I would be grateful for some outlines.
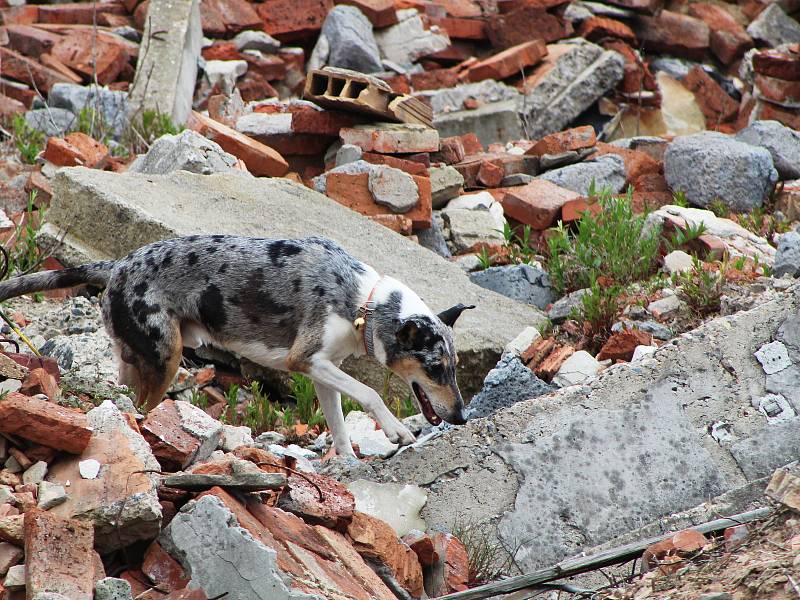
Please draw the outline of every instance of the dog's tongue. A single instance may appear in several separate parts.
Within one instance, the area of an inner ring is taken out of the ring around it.
[[[419,386],[416,389],[419,402],[424,416],[428,422],[435,426],[441,424],[442,420],[435,412],[424,391]]]

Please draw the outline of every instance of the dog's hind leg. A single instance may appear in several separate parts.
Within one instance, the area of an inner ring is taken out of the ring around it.
[[[341,456],[355,456],[351,443],[350,438],[345,426],[340,393],[324,384],[319,383],[315,381],[314,384],[317,396],[333,438],[333,446],[337,454]]]

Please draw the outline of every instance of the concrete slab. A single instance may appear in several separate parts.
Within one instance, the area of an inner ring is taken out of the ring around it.
[[[197,61],[200,55],[202,36],[199,0],[151,0],[148,8],[135,77],[128,99],[132,116],[147,109],[170,115],[174,123],[181,125],[185,122],[191,111],[197,72]]]
[[[437,114],[434,119],[433,124],[438,131],[440,138],[463,135],[469,133],[475,133],[484,147],[492,143],[527,137],[520,113],[520,100],[513,99],[490,103],[473,110],[460,110]]]
[[[463,392],[470,395],[479,389],[486,373],[494,366],[505,344],[527,326],[543,322],[545,318],[540,311],[474,285],[459,267],[409,240],[312,190],[282,178],[257,178],[237,173],[201,175],[180,171],[166,175],[118,174],[82,168],[61,169],[54,181],[54,194],[48,216],[51,226],[69,231],[70,237],[84,247],[84,255],[79,262],[123,256],[142,245],[164,238],[201,233],[218,233],[268,237],[297,237],[320,235],[334,239],[359,259],[408,284],[435,310],[441,310],[460,302],[477,305],[477,309],[463,313],[455,329],[460,358],[459,379]],[[374,362],[362,360],[345,365],[379,390],[383,384],[383,374]],[[56,255],[73,264],[79,255],[74,244],[68,251],[57,250]],[[42,238],[43,245],[60,233],[51,227]]]

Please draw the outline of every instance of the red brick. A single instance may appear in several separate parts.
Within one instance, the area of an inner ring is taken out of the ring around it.
[[[458,72],[454,69],[432,69],[434,70],[423,71],[419,73],[413,73],[410,78],[411,84],[415,91],[433,90],[453,87],[459,84]]]
[[[133,13],[135,26],[141,32],[144,28],[147,15],[147,11],[149,6],[149,0],[143,0],[136,8]]]
[[[468,133],[460,136],[459,137],[464,148],[466,156],[470,156],[479,154],[483,151],[483,147],[475,133]]]
[[[682,81],[684,87],[693,92],[695,98],[709,125],[713,125],[733,120],[738,113],[739,106],[737,102],[726,93],[700,66],[696,64]]]
[[[26,105],[15,99],[2,94],[0,94],[0,118],[8,118],[18,114],[24,114],[27,110]]]
[[[445,17],[443,18],[429,18],[430,23],[439,27],[447,33],[449,37],[454,39],[485,40],[488,36],[485,22],[481,19]]]
[[[282,80],[286,74],[286,65],[282,59],[275,55],[268,55],[256,56],[247,53],[243,53],[241,58],[248,63],[248,73],[257,73],[269,81]]]
[[[546,154],[557,154],[570,151],[577,151],[595,146],[597,141],[595,132],[593,126],[582,126],[551,134],[542,138],[531,148],[525,153],[529,155],[540,156]]]
[[[538,64],[547,53],[547,49],[543,40],[539,39],[514,46],[482,61],[468,69],[467,76],[470,81],[475,82],[487,79],[494,79],[498,80],[522,73],[524,68]]]
[[[70,80],[54,70],[41,66],[38,62],[6,48],[0,46],[0,64],[2,64],[3,76],[11,78],[27,84],[33,84],[41,93],[47,93],[53,84],[60,82],[70,83]]]
[[[541,39],[548,43],[571,36],[573,32],[571,24],[552,14],[543,9],[532,6],[525,6],[506,14],[492,15],[488,22],[488,36],[493,46],[499,48],[507,48],[527,42],[533,39]]]
[[[439,151],[439,138],[436,130],[419,126],[399,125],[373,125],[354,128],[342,128],[339,133],[341,139],[344,144],[355,144],[367,152],[374,152],[390,154],[405,153],[434,152]]]
[[[500,153],[484,153],[468,156],[465,160],[452,166],[457,169],[464,179],[464,188],[468,189],[488,184],[481,181],[481,167],[484,171],[484,181],[490,172],[488,167],[482,167],[484,163],[489,162],[502,169],[502,177],[522,172],[524,171],[524,160],[523,156],[510,154],[502,152]],[[491,172],[496,172],[493,168]]]
[[[180,564],[165,551],[156,540],[148,548],[145,553],[142,565],[142,572],[156,585],[161,589],[169,592],[186,587],[188,581]]]
[[[657,83],[654,76],[650,70],[648,65],[641,59],[640,55],[624,42],[619,40],[608,40],[603,43],[604,48],[615,51],[621,54],[625,60],[623,81],[616,88],[624,94],[637,94],[641,91],[651,91],[658,92],[659,90]]]
[[[689,4],[689,15],[701,20],[707,24],[710,30],[710,46],[713,53],[725,64],[730,64],[753,46],[753,41],[743,28],[733,17],[730,13],[720,6],[704,2]]]
[[[411,220],[404,215],[398,214],[380,214],[370,216],[369,218],[377,223],[402,235],[407,236],[412,234],[413,225]]]
[[[428,178],[429,174],[428,168],[424,165],[415,161],[400,158],[393,156],[366,152],[362,154],[362,160],[374,164],[381,164],[396,168],[406,172],[411,175],[416,175]]]
[[[36,58],[40,55],[50,51],[57,41],[61,39],[59,35],[39,28],[26,25],[10,25],[5,28],[9,38],[9,48],[22,54]]]
[[[466,590],[469,579],[469,559],[466,549],[460,540],[450,534],[436,533],[433,537],[434,546],[439,557],[439,568],[433,568],[433,577],[430,578],[429,587],[426,591],[433,597]]]
[[[649,14],[654,14],[658,12],[664,4],[664,0],[608,0],[609,4],[632,10],[637,12],[641,12]]]
[[[622,148],[609,144],[599,142],[597,145],[597,151],[593,156],[595,157],[607,154],[614,154],[621,157],[625,163],[625,168],[627,176],[626,183],[630,184],[642,175],[646,173],[659,173],[663,170],[661,161],[657,160],[647,153],[641,150],[633,150]]]
[[[359,554],[367,560],[376,562],[386,567],[400,586],[416,599],[424,593],[422,571],[418,558],[412,549],[398,538],[394,530],[388,523],[364,513],[356,511],[350,524],[347,529],[347,535],[352,541],[354,547]]]
[[[107,13],[124,15],[126,11],[125,7],[121,3],[109,2],[100,2],[95,4],[91,3],[76,3],[45,5],[39,5],[38,22],[47,24],[70,25],[80,24],[85,25],[92,25],[97,15]]]
[[[216,41],[211,45],[202,49],[201,54],[205,60],[243,60],[243,55],[236,49],[236,45],[232,42],[226,41]]]
[[[201,12],[204,24],[207,17],[215,26],[218,22],[214,15],[219,15],[219,20],[224,31],[212,31],[216,33],[234,34],[247,29],[258,29],[262,24],[261,19],[252,5],[244,0],[201,0]]]
[[[278,498],[278,507],[301,517],[307,523],[318,524],[342,531],[346,529],[352,518],[355,508],[355,499],[352,493],[342,484],[332,478],[317,474],[306,474],[302,477],[292,473],[287,480],[287,485]],[[321,491],[323,499],[318,496]]]
[[[503,167],[488,160],[481,161],[477,176],[477,179],[483,186],[491,188],[498,187],[501,183],[505,175]]]
[[[282,41],[290,41],[306,38],[320,30],[327,14],[333,7],[333,0],[266,0],[256,5],[256,9],[263,22],[264,31],[276,37]]]
[[[664,10],[657,17],[641,16],[637,19],[636,32],[644,47],[648,52],[672,54],[679,57],[702,61],[710,44],[710,29],[703,21],[686,15]]]
[[[755,72],[759,74],[780,79],[792,81],[800,81],[800,52],[782,52],[775,50],[763,50],[753,55],[753,67]],[[794,46],[799,50],[798,46]]]
[[[42,368],[37,368],[30,371],[23,382],[19,392],[30,397],[39,394],[44,394],[50,401],[56,401],[60,393],[57,380],[54,376]]]
[[[790,81],[762,75],[757,73],[755,77],[755,86],[759,93],[759,97],[778,103],[797,103],[800,99],[800,81]]]
[[[89,426],[85,415],[81,412],[57,405],[41,399],[27,397],[21,394],[11,392],[0,403],[0,432],[19,436],[24,439],[75,454],[80,454],[88,445],[92,435],[92,430]]]
[[[534,370],[537,376],[548,382],[551,381],[562,365],[575,351],[574,347],[567,345],[557,345],[550,354],[539,363]]]
[[[116,43],[106,37],[94,36],[90,30],[75,30],[55,44],[52,50],[53,56],[81,75],[88,81],[96,77],[99,84],[104,85],[114,82],[125,68],[130,59],[126,46],[122,43]]]
[[[69,134],[64,138],[49,137],[44,153],[44,158],[58,166],[85,166],[89,168],[102,168],[106,163],[109,157],[109,152],[107,146],[80,132],[74,132]]]
[[[500,200],[506,215],[523,224],[529,225],[534,229],[543,230],[552,226],[561,216],[562,207],[566,202],[580,198],[580,195],[543,179],[536,179],[525,185],[508,188]]]
[[[636,346],[642,345],[647,346],[652,345],[652,337],[649,333],[636,329],[631,329],[613,333],[606,343],[602,347],[596,358],[600,361],[608,359],[615,361],[620,360],[627,361],[631,361]]]
[[[19,564],[23,558],[23,550],[14,545],[7,542],[0,542],[0,578],[4,577],[10,567]]]
[[[365,173],[352,175],[343,173],[329,173],[326,180],[326,192],[329,197],[343,205],[364,215],[369,216],[390,213],[386,207],[376,204],[369,189],[368,182],[369,175]],[[419,204],[403,215],[411,219],[415,228],[422,229],[430,227],[432,211],[430,179],[412,175],[419,189],[420,200]]]
[[[597,203],[590,204],[585,198],[578,199],[567,201],[562,207],[562,214],[561,218],[564,223],[568,223],[573,221],[580,220],[583,213],[589,211],[595,214],[599,214],[602,210],[601,206]]]
[[[39,6],[27,4],[26,5],[16,6],[0,9],[0,21],[5,25],[24,24],[29,25],[39,22]]]
[[[358,117],[337,111],[325,110],[321,111],[313,109],[307,110],[290,111],[292,115],[291,128],[292,132],[331,136],[338,136],[341,129],[347,127],[352,127],[362,121]]]
[[[239,78],[236,83],[236,87],[245,102],[258,101],[270,98],[277,98],[280,94],[270,84],[266,78],[254,72],[247,72],[245,75]]]
[[[26,592],[28,597],[32,598],[42,592],[60,593],[71,600],[92,600],[94,585],[94,554],[93,550],[94,532],[91,522],[81,520],[60,518],[48,512],[34,508],[25,513],[24,523],[26,578]]]
[[[341,4],[355,6],[364,14],[375,28],[383,28],[397,23],[398,21],[393,0],[335,0],[335,4],[339,5]]]
[[[439,561],[440,557],[435,547],[433,539],[429,534],[418,531],[412,531],[401,539],[414,551],[423,567],[433,565]]]
[[[632,29],[620,21],[604,17],[599,17],[595,16],[585,20],[581,24],[578,31],[580,36],[594,42],[608,38],[617,38],[629,44],[636,45],[636,36]]]
[[[442,162],[448,165],[455,164],[464,160],[466,153],[461,137],[457,137],[440,138],[440,150],[431,157],[436,162]]]
[[[657,209],[663,206],[674,203],[674,198],[663,174],[650,172],[651,173],[643,173],[635,178],[631,179],[631,184],[634,189],[632,201],[632,209],[638,214]]]
[[[249,171],[254,175],[261,177],[280,177],[288,171],[288,163],[280,154],[271,148],[225,125],[194,111],[191,116],[189,126],[218,144],[227,152],[243,160]]]
[[[18,364],[31,370],[39,368],[43,368],[55,378],[57,383],[60,379],[59,367],[57,361],[51,357],[37,357],[27,354],[12,352],[6,352],[5,355],[13,360]],[[50,262],[47,267],[48,269],[57,267]]]
[[[77,84],[81,84],[84,82],[84,78],[50,53],[40,55],[38,58],[42,65],[55,71],[66,78],[71,82]]]

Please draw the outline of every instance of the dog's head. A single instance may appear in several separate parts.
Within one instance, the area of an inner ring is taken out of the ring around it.
[[[464,404],[456,379],[456,364],[458,360],[453,339],[452,327],[463,310],[475,307],[459,304],[435,316],[423,315],[414,315],[396,322],[394,334],[396,342],[391,362],[387,366],[405,380],[411,388],[425,418],[433,425],[438,425],[442,420],[455,424],[466,423],[463,414]]]

